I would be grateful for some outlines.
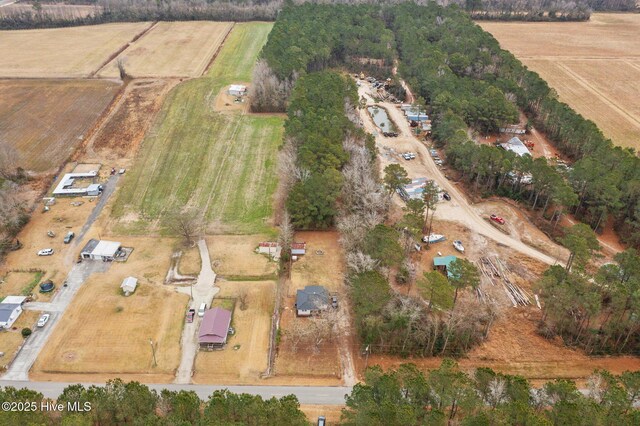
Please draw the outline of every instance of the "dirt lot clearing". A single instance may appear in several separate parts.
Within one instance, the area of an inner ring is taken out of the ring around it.
[[[101,70],[98,75],[102,77],[119,77],[119,71],[117,65],[117,59],[123,59],[128,74],[134,77],[170,77],[174,76],[195,77],[199,76],[203,73],[211,58],[233,26],[232,22],[159,22],[141,38],[130,44],[128,48]]]
[[[206,76],[182,83],[171,91],[150,134],[145,140],[135,168],[128,172],[113,209],[113,216],[119,220],[119,232],[147,233],[153,220],[168,214],[168,206],[185,206],[201,211],[209,223],[207,231],[211,233],[252,233],[263,232],[271,227],[269,221],[273,211],[272,200],[277,182],[275,170],[277,148],[281,142],[284,122],[281,117],[215,113],[213,106],[215,97],[222,87],[234,82],[250,80],[253,64],[273,24],[264,23],[237,24]]]
[[[168,92],[178,83],[178,79],[163,79],[157,80],[137,79],[128,84],[124,93],[110,110],[102,125],[86,143],[78,154],[78,158],[88,161],[100,162],[116,168],[130,168],[146,133],[156,117]]]
[[[12,145],[17,151],[19,164],[28,170],[39,172],[56,170],[73,152],[112,100],[121,84],[108,81],[90,80],[1,80],[0,85],[0,133],[3,138],[2,142]],[[1,33],[0,40],[5,36]]]
[[[222,298],[236,298],[244,291],[247,295],[247,309],[243,311],[240,307],[240,303],[236,300],[235,307],[232,318],[232,325],[237,333],[229,337],[225,349],[218,351],[199,351],[196,357],[193,383],[247,384],[261,381],[260,374],[266,371],[269,340],[269,332],[273,307],[275,283],[271,281],[260,281],[242,282],[220,281],[216,283],[221,289],[214,299],[214,303]],[[239,345],[238,349],[233,348]]]
[[[260,241],[272,241],[267,235],[216,235],[207,237],[206,240],[208,246],[213,268],[216,273],[221,276],[230,279],[242,279],[242,277],[256,277],[267,276],[276,274],[278,265],[277,262],[271,261],[266,255],[258,254],[254,251]]]
[[[304,412],[308,419],[312,424],[316,424],[319,416],[325,416],[327,424],[333,425],[334,424],[338,424],[340,420],[342,409],[346,407],[342,406],[330,405],[307,405],[301,404],[300,410]]]
[[[180,359],[180,349],[179,345],[188,295],[178,293],[161,284],[169,264],[172,240],[133,238],[116,238],[125,246],[134,247],[134,251],[126,263],[113,263],[108,272],[91,276],[83,286],[62,318],[32,370],[35,380],[97,380],[104,377],[120,377],[124,379],[165,382],[172,381]],[[133,295],[124,298],[119,287],[123,279],[130,274],[139,279],[138,287]],[[157,368],[152,366],[152,355],[149,339],[156,343]]]
[[[637,100],[640,95],[640,69],[637,62],[640,55],[640,14],[604,14],[596,13],[587,22],[557,23],[503,23],[491,22],[481,23],[482,28],[493,34],[500,42],[503,48],[508,49],[534,71],[538,72],[558,93],[561,101],[566,102],[582,115],[594,121],[615,144],[636,148],[640,147],[640,107]]]
[[[35,78],[76,77],[86,77],[96,70],[123,46],[151,25],[148,21],[138,23],[114,23],[99,25],[62,28],[25,30],[0,31],[0,77]]]

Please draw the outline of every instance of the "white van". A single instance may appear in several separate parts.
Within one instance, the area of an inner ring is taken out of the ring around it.
[[[198,310],[198,315],[199,317],[203,317],[207,306],[205,302],[202,302]]]

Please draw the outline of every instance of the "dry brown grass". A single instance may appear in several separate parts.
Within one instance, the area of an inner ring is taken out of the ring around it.
[[[139,23],[116,23],[93,26],[85,26],[62,28],[7,31],[0,31],[0,76],[25,78],[86,77],[96,70],[123,46],[152,24],[147,22]]]
[[[209,352],[199,351],[196,357],[195,366],[194,383],[246,384],[260,382],[260,374],[266,371],[269,340],[269,333],[274,300],[275,283],[270,281],[235,282],[227,281],[217,282],[221,289],[214,299],[214,303],[220,298],[237,298],[238,294],[243,291],[248,294],[246,310],[241,311],[239,303],[235,304],[232,320],[232,326],[236,329],[236,334],[229,337],[227,345],[223,350]],[[239,349],[233,350],[235,345],[239,345]]]
[[[579,23],[511,23],[486,22],[480,25],[493,34],[500,42],[503,48],[510,50],[529,67],[540,74],[558,93],[561,100],[567,103],[584,116],[594,121],[616,145],[640,148],[640,104],[636,101],[640,96],[640,44],[636,42],[640,37],[640,14],[592,14],[591,21]]]
[[[319,416],[325,416],[327,424],[338,424],[340,420],[342,410],[345,406],[335,405],[310,405],[300,404],[300,410],[303,411],[307,418],[312,424],[316,424],[317,420]]]
[[[179,250],[183,251],[180,258],[179,267],[179,273],[183,275],[198,275],[201,269],[201,263],[202,265],[200,254],[197,246],[186,248],[180,247]]]
[[[180,359],[180,339],[188,297],[162,285],[162,280],[168,266],[172,243],[170,240],[117,238],[126,246],[131,246],[135,249],[128,262],[122,264],[114,263],[106,273],[93,275],[83,286],[64,315],[32,369],[40,379],[63,380],[71,373],[74,380],[85,375],[94,380],[98,377],[135,377],[141,380],[171,381]],[[139,285],[134,294],[128,297],[123,297],[119,287],[124,277],[132,275],[139,279]],[[157,343],[157,367],[153,367],[149,339]]]
[[[303,377],[307,380],[320,380],[326,385],[341,385],[341,365],[337,345],[338,339],[334,338],[333,342],[322,347],[317,354],[310,348],[299,346],[297,352],[293,352],[288,342],[287,332],[292,328],[293,321],[309,321],[309,319],[296,317],[294,307],[296,291],[308,285],[321,285],[331,292],[338,291],[344,299],[346,295],[343,288],[343,276],[344,268],[343,253],[338,241],[338,232],[298,232],[295,236],[295,241],[307,243],[307,254],[294,263],[292,267],[291,278],[288,282],[281,318],[280,326],[282,334],[275,365],[276,378],[291,377]],[[323,251],[323,255],[316,254],[317,249]]]
[[[117,57],[125,61],[125,66],[127,73],[134,77],[168,77],[173,76],[196,77],[201,75],[205,70],[211,58],[222,42],[225,36],[234,24],[230,22],[159,22],[149,32],[132,44]],[[99,72],[100,77],[119,77],[116,58]]]
[[[21,334],[21,330],[26,327],[30,328],[36,332],[37,331],[35,326],[40,313],[35,311],[23,311],[10,330],[0,331],[0,352],[4,352],[4,356],[0,359],[0,365],[3,366],[8,365],[14,357],[18,349],[24,341],[24,339]]]
[[[208,246],[213,268],[218,275],[225,276],[247,277],[254,276],[254,277],[272,275],[276,273],[278,264],[272,261],[265,255],[257,254],[255,251],[259,242],[273,239],[265,235],[217,235],[206,237],[206,241]]]
[[[70,156],[112,100],[121,85],[116,82],[93,80],[2,80],[0,84],[0,133],[2,137],[2,143],[7,143],[15,147],[19,155],[19,164],[27,169],[39,172],[55,170]],[[0,34],[0,45],[5,34]],[[0,65],[2,56],[0,52]]]

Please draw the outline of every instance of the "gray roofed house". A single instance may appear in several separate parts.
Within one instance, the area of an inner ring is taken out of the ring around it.
[[[296,312],[298,316],[309,316],[317,314],[328,308],[330,299],[329,294],[323,286],[314,285],[312,286],[307,286],[302,290],[297,290],[296,301],[295,308],[296,306]]]
[[[22,305],[18,303],[0,303],[0,328],[10,328],[20,315],[22,311]]]
[[[226,343],[228,333],[231,320],[231,312],[222,308],[216,307],[205,312],[199,330],[199,342],[200,348],[210,350],[223,348]]]
[[[80,255],[83,259],[104,260],[114,260],[121,248],[121,243],[117,242],[102,240],[90,239],[81,251]]]

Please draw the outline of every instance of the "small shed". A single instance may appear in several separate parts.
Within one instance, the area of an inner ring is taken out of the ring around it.
[[[27,298],[23,296],[7,296],[0,304],[0,328],[9,329],[22,313],[22,305]]]
[[[125,278],[120,286],[126,296],[128,296],[136,290],[138,280],[134,277],[128,276],[130,277]]]
[[[291,254],[295,256],[305,255],[306,253],[306,242],[295,242],[291,244]]]
[[[448,279],[453,275],[449,272],[448,268],[453,261],[457,260],[457,257],[452,255],[448,255],[450,256],[436,257],[433,260],[433,269],[447,275]]]
[[[121,243],[112,241],[90,239],[82,250],[80,255],[83,259],[87,259],[109,261],[114,260],[121,248]]]
[[[280,258],[282,247],[276,242],[260,242],[258,246],[257,252],[261,254],[265,254],[269,255],[272,259],[277,260]]]
[[[230,86],[228,91],[229,95],[234,96],[238,96],[238,97],[246,95],[247,91],[247,87],[243,85],[235,84],[234,84]]]
[[[302,316],[306,317],[319,314],[322,311],[327,309],[329,305],[329,294],[323,286],[314,285],[312,286],[307,286],[301,290],[297,290],[296,301],[295,307],[297,316]]]
[[[207,350],[222,349],[226,343],[231,321],[231,312],[222,308],[216,307],[205,312],[200,326],[198,338],[200,349]]]
[[[91,184],[87,187],[86,191],[88,196],[98,196],[101,194],[103,189],[102,185],[98,184]]]

